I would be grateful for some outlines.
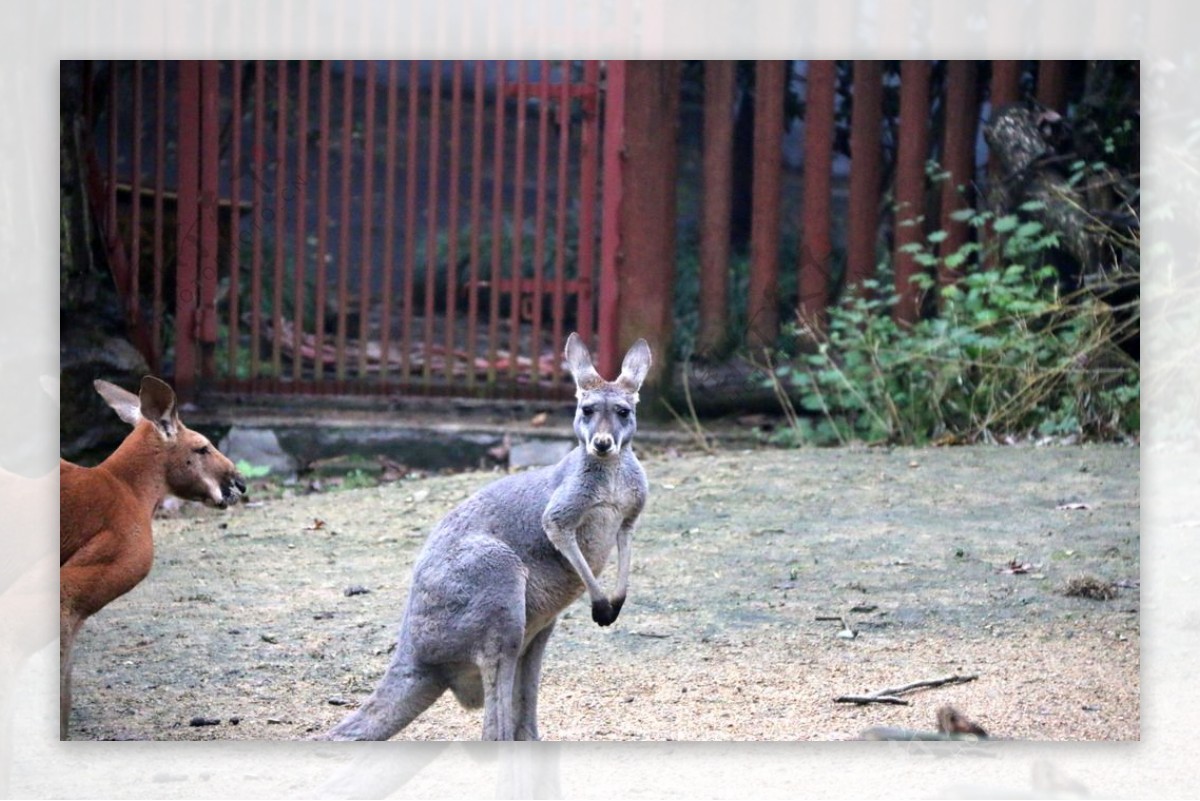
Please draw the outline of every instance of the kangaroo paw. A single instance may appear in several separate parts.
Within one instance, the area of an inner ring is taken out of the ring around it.
[[[616,620],[620,607],[620,603],[614,606],[607,598],[593,599],[592,608],[592,616],[594,621],[601,626],[607,626],[612,624]]]

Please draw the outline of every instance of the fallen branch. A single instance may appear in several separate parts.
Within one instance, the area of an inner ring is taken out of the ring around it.
[[[863,705],[874,703],[897,705],[908,705],[909,702],[893,695],[870,695],[862,696],[844,695],[836,698],[834,702],[845,703],[852,703]]]
[[[977,675],[962,676],[954,675],[944,678],[918,681],[896,688],[888,688],[866,695],[843,695],[834,699],[835,703],[853,703],[861,705],[872,703],[881,703],[906,705],[907,702],[897,697],[921,688],[934,687],[970,682],[978,679]]]

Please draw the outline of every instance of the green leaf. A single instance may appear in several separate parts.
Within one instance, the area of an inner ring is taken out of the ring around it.
[[[1019,217],[1014,214],[1007,214],[997,219],[993,225],[994,230],[1001,233],[1005,233],[1016,229],[1020,223]]]
[[[1044,227],[1041,222],[1033,221],[1029,221],[1020,225],[1016,231],[1015,236],[1023,238],[1030,238],[1042,231]]]
[[[931,243],[939,243],[947,239],[949,233],[943,230],[939,230],[930,233],[927,238]]]

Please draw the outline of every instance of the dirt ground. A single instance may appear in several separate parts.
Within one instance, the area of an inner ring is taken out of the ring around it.
[[[1125,446],[1024,446],[929,449],[824,449],[727,451],[711,455],[642,448],[651,497],[635,536],[630,596],[616,624],[603,630],[592,623],[585,599],[568,608],[547,650],[540,701],[540,729],[547,740],[842,740],[876,724],[931,728],[936,708],[950,702],[997,737],[1041,740],[1135,740],[1139,738],[1139,449]],[[479,472],[392,482],[375,487],[255,501],[223,513],[189,506],[156,524],[156,566],[147,581],[89,621],[77,642],[72,738],[149,740],[302,739],[333,725],[368,694],[384,670],[404,604],[411,567],[426,532],[448,509],[497,474]],[[447,694],[398,739],[478,740],[482,713],[464,710]],[[977,676],[976,681],[907,694],[908,706],[854,706],[833,699],[955,674]],[[1063,594],[1067,582],[1082,575],[1116,585],[1116,597],[1105,601]],[[825,616],[843,616],[857,636],[839,636],[843,626]]]

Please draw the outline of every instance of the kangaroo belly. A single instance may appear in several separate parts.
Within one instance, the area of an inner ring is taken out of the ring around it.
[[[606,564],[615,546],[617,533],[623,520],[623,513],[614,505],[604,504],[594,507],[583,515],[576,533],[577,540],[581,550],[593,573],[598,576]]]

